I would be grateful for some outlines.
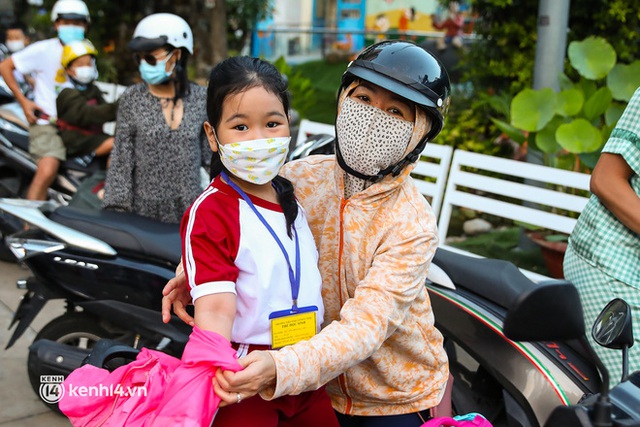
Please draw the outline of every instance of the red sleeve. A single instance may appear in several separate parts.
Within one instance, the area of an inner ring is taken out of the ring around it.
[[[223,195],[209,188],[192,204],[183,217],[181,224],[182,250],[184,269],[189,289],[202,285],[211,286],[218,282],[236,282],[238,275],[238,269],[235,264],[238,249],[240,228],[239,224],[238,201]]]

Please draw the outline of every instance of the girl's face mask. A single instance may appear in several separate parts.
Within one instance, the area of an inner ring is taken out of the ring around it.
[[[85,37],[85,29],[83,26],[71,25],[60,25],[58,28],[58,37],[65,45],[70,43],[70,42],[83,40]]]
[[[223,145],[218,143],[218,151],[222,162],[226,169],[235,176],[247,182],[255,184],[266,184],[275,178],[286,159],[289,147],[290,137],[278,137],[274,138],[266,138],[239,142]]]
[[[143,80],[150,84],[160,84],[166,82],[171,76],[175,67],[175,63],[170,71],[166,71],[166,65],[169,60],[173,55],[174,51],[167,56],[164,60],[157,60],[156,65],[150,65],[144,60],[141,61],[139,67],[139,71]]]

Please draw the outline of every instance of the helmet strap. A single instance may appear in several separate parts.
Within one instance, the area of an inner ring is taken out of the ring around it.
[[[425,136],[410,153],[405,156],[402,160],[384,171],[381,171],[381,173],[386,171],[386,170],[391,169],[388,173],[391,173],[394,177],[399,175],[402,170],[406,165],[411,164],[415,162],[419,159],[421,153],[426,145],[427,139]]]

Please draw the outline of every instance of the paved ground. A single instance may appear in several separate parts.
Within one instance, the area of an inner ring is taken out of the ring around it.
[[[32,389],[30,385],[27,373],[27,361],[28,347],[34,339],[36,332],[51,319],[63,313],[63,304],[48,303],[36,318],[32,326],[16,343],[11,349],[4,350],[12,331],[8,329],[14,311],[17,307],[24,291],[16,289],[16,279],[28,277],[29,271],[15,264],[0,262],[0,427],[67,427],[71,425],[65,417],[53,412],[45,406]]]

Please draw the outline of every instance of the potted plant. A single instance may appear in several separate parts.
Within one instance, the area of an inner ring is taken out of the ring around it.
[[[526,237],[540,247],[541,254],[550,277],[564,279],[563,268],[564,255],[568,245],[568,235],[552,231],[537,227],[528,225],[524,226]]]
[[[574,41],[569,44],[567,73],[561,75],[559,93],[551,89],[525,89],[516,94],[510,104],[510,116],[507,121],[491,119],[505,136],[522,145],[533,155],[538,155],[542,164],[563,169],[588,172],[594,167],[605,143],[631,97],[640,84],[640,60],[627,64],[617,62],[616,52],[606,40],[600,37],[589,37],[581,41]],[[536,230],[527,234],[547,251],[550,246],[559,247],[559,256],[561,261],[568,236],[559,236],[554,232]],[[564,240],[565,244],[558,244],[558,240]]]

